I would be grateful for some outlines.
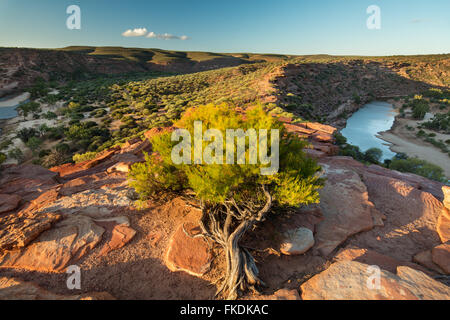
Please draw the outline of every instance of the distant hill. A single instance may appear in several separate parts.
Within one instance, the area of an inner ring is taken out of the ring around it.
[[[319,87],[328,88],[332,86],[342,87],[339,83],[344,79],[352,81],[344,86],[353,85],[353,89],[358,89],[354,85],[363,80],[369,83],[371,79],[402,78],[432,85],[449,87],[450,83],[450,54],[406,56],[373,57],[315,55],[300,56],[275,54],[233,53],[222,53],[183,51],[173,51],[153,48],[149,49],[141,48],[74,46],[64,48],[54,49],[0,48],[0,97],[22,90],[33,84],[38,77],[49,81],[74,80],[87,79],[100,75],[123,75],[133,73],[161,72],[165,73],[180,74],[199,72],[256,63],[270,64],[275,63],[282,65],[293,64],[299,65],[299,68],[288,68],[289,88],[282,81],[278,84],[284,92],[303,96],[303,102],[313,102],[327,90],[319,90]],[[284,102],[290,104],[292,99],[288,97]],[[308,79],[306,86],[300,83]],[[310,86],[317,89],[309,90]],[[329,104],[328,100],[323,103]]]
[[[206,52],[193,52],[171,51],[159,49],[152,49],[108,47],[72,46],[67,48],[53,49],[7,48],[0,48],[0,97],[23,89],[33,83],[37,77],[41,77],[47,80],[85,79],[93,75],[104,74],[108,75],[113,74],[140,73],[152,71],[175,73],[188,73],[204,71],[259,62],[274,61],[281,61],[290,59],[294,56],[283,55],[239,53],[235,54],[226,54]]]
[[[110,58],[120,60],[127,60],[146,64],[148,63],[162,65],[166,65],[176,63],[186,63],[190,64],[215,60],[218,61],[222,60],[242,63],[286,60],[295,56],[290,55],[266,54],[238,53],[217,53],[207,52],[185,51],[173,51],[154,48],[149,49],[139,48],[109,47],[72,46],[57,50],[80,53]]]

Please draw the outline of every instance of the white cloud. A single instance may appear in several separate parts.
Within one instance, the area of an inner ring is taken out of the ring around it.
[[[122,36],[127,37],[138,37],[143,36],[147,34],[147,29],[145,28],[137,28],[133,29],[129,29],[122,33]]]
[[[176,40],[186,40],[190,38],[185,35],[179,36],[178,36],[167,33],[161,34],[157,34],[154,32],[148,32],[146,28],[137,28],[133,29],[129,29],[122,33],[122,36],[127,37],[137,37],[146,36],[147,38],[151,38],[167,40],[175,39]]]
[[[149,32],[147,36],[147,38],[152,38],[168,40],[174,39],[179,40],[185,40],[189,39],[186,35],[178,36],[166,33],[162,34],[157,34],[153,32]]]

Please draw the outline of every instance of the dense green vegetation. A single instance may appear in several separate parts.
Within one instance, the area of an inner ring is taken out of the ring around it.
[[[140,63],[205,62],[221,59],[238,59],[230,64],[242,64],[237,66],[189,74],[172,74],[156,71],[142,73],[114,75],[101,75],[89,73],[86,67],[77,75],[73,73],[56,83],[50,75],[50,81],[39,78],[28,88],[32,95],[31,101],[20,106],[19,111],[24,118],[45,119],[51,122],[22,139],[32,152],[35,163],[58,164],[62,161],[73,161],[73,154],[92,154],[121,143],[132,137],[141,136],[151,127],[171,125],[187,108],[202,104],[223,102],[244,108],[259,101],[277,101],[263,104],[266,111],[294,118],[294,121],[309,120],[325,122],[328,111],[321,110],[321,105],[333,107],[349,99],[359,104],[376,95],[371,90],[373,86],[366,74],[376,76],[382,90],[388,90],[392,84],[403,84],[401,77],[384,72],[384,67],[399,70],[409,68],[414,71],[417,80],[432,81],[444,81],[433,75],[441,72],[449,55],[381,57],[340,57],[324,55],[298,56],[251,54],[226,54],[202,52],[184,52],[150,49],[107,47],[69,47],[62,50],[109,59],[131,61]],[[342,152],[368,163],[377,163],[376,152],[363,153],[348,145]],[[422,94],[429,100],[444,105],[448,103],[448,90],[431,89]],[[294,84],[300,92],[291,92],[282,88],[276,80],[285,70],[294,64],[299,66],[293,76],[282,76],[283,80],[289,80],[287,90]],[[424,115],[421,99],[414,99],[409,103],[417,105],[417,117]],[[428,125],[444,130],[445,119],[436,119],[435,123]],[[62,108],[42,111],[43,105],[63,104]],[[65,144],[70,146],[68,151],[56,151],[56,145]],[[7,155],[10,143],[5,140],[0,147]],[[430,64],[437,65],[431,71],[425,67]],[[40,50],[48,56],[52,51]],[[425,79],[432,73],[433,79]],[[48,67],[39,65],[40,69]]]
[[[423,99],[421,95],[416,95],[412,101],[410,102],[408,106],[411,107],[412,111],[412,117],[415,119],[422,120],[424,117],[426,113],[430,111],[429,102],[425,99]]]
[[[450,111],[445,114],[435,114],[435,115],[432,119],[428,121],[423,123],[422,126],[428,129],[441,132],[448,134],[450,133]]]
[[[402,172],[408,172],[417,174],[436,181],[447,182],[447,180],[444,174],[443,169],[426,161],[415,158],[410,158],[406,159],[394,159],[390,162],[389,167],[390,169],[395,170]]]

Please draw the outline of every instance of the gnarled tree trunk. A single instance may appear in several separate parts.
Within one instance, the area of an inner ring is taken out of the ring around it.
[[[200,222],[200,226],[202,230],[201,236],[207,237],[218,243],[223,247],[226,257],[226,275],[223,283],[217,292],[216,297],[222,294],[228,299],[236,299],[240,292],[243,292],[250,288],[255,289],[255,291],[257,286],[265,284],[258,278],[258,268],[256,267],[255,260],[247,249],[240,246],[240,241],[244,234],[257,223],[264,220],[265,216],[272,206],[272,200],[271,196],[264,186],[260,187],[266,199],[264,205],[256,205],[248,204],[239,206],[233,199],[222,204],[213,206],[202,204],[202,217]]]

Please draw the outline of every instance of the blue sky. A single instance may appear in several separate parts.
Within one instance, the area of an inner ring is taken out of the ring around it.
[[[222,52],[251,52],[296,54],[379,55],[450,53],[450,0],[444,0],[303,0],[244,0],[238,1],[194,0],[134,1],[104,0],[0,0],[0,46],[10,46],[48,48],[57,48],[72,45],[115,46],[153,48],[178,50]],[[124,37],[121,33],[133,28],[146,28],[147,32],[180,36],[187,35],[188,40],[139,37]],[[70,30],[66,28],[66,8],[74,3],[81,8],[81,30]],[[366,26],[367,15],[366,8],[370,5],[378,5],[381,10],[381,30],[369,30]]]

